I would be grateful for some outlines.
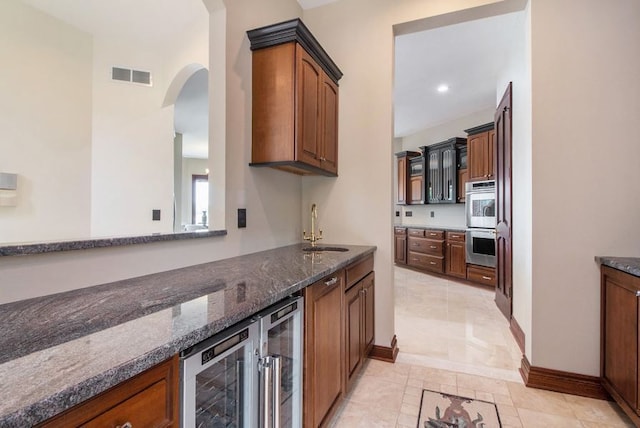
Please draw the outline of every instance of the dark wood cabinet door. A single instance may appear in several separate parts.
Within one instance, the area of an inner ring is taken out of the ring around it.
[[[173,358],[157,365],[138,375],[94,397],[39,425],[38,428],[103,427],[121,426],[128,422],[133,426],[172,428],[180,426],[179,398],[179,359],[176,354]]]
[[[487,138],[486,171],[488,179],[494,179],[496,174],[496,166],[495,159],[496,147],[495,142],[496,134],[495,129],[487,132]]]
[[[604,320],[603,333],[604,358],[602,376],[628,404],[636,410],[638,406],[638,299],[635,291],[625,284],[621,275],[617,272],[604,275],[602,288]]]
[[[342,397],[342,389],[344,365],[343,346],[343,326],[344,272],[340,271],[310,286],[305,289],[305,331],[304,340],[305,344],[304,361],[304,413],[305,427],[318,427],[332,415]]]
[[[497,281],[495,302],[497,306],[507,319],[511,320],[512,310],[512,292],[513,288],[512,277],[512,244],[511,239],[512,211],[511,164],[512,132],[511,128],[512,110],[511,84],[510,82],[495,113],[495,153],[492,152],[496,169],[496,273]]]
[[[375,307],[375,275],[372,271],[363,281],[364,300],[363,303],[363,350],[362,354],[364,359],[368,355],[374,343],[375,335],[375,323],[374,319]]]
[[[463,203],[466,201],[466,191],[465,187],[467,182],[469,179],[468,168],[458,170],[458,189],[457,198],[458,202]]]
[[[406,156],[401,156],[397,158],[397,203],[403,205],[408,203],[408,194],[407,190],[409,185],[408,160]]]
[[[469,180],[483,180],[487,178],[486,154],[488,149],[488,144],[487,140],[488,134],[484,132],[479,134],[469,136],[467,140],[468,154],[468,168]]]
[[[449,275],[461,278],[466,278],[466,251],[464,242],[447,242],[446,247],[446,273]]]
[[[346,321],[345,339],[346,349],[346,376],[347,390],[349,390],[359,367],[362,362],[362,333],[363,327],[362,323],[363,315],[363,295],[362,284],[358,283],[347,291],[345,295]]]
[[[297,100],[296,127],[296,160],[315,166],[320,166],[320,141],[322,137],[320,131],[320,102],[322,82],[322,69],[314,60],[300,45],[296,45],[296,68]]]
[[[402,264],[407,264],[407,254],[406,249],[407,243],[407,239],[406,235],[395,235],[395,255],[394,257],[395,263]]]
[[[321,113],[321,124],[320,129],[322,133],[320,143],[320,163],[322,168],[334,174],[337,174],[338,168],[338,86],[326,76],[323,71],[322,76]]]
[[[411,200],[410,201],[411,204],[420,204],[424,203],[424,194],[423,177],[420,175],[410,176],[410,184],[409,184]]]

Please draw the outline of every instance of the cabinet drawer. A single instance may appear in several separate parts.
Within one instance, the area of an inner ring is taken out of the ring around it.
[[[426,238],[438,240],[444,240],[444,231],[440,230],[424,230],[424,235]]]
[[[409,251],[408,256],[408,265],[422,269],[428,270],[440,273],[444,273],[444,257],[440,256],[436,256],[420,253]]]
[[[345,269],[346,275],[346,289],[348,289],[369,273],[373,271],[374,262],[373,260],[373,256],[369,256],[364,259],[349,266]]]
[[[465,242],[465,232],[457,232],[447,231],[446,234],[446,240],[449,242]]]
[[[495,268],[493,268],[475,265],[467,265],[467,279],[470,281],[486,285],[496,287],[496,275]]]
[[[424,232],[426,232],[422,229],[418,229],[408,228],[407,230],[407,234],[411,237],[424,237]]]
[[[88,427],[112,427],[121,426],[128,422],[134,427],[161,427],[166,428],[179,426],[179,360],[177,355],[172,358],[128,380],[93,398],[88,400],[41,424],[37,427],[55,428]]]
[[[424,238],[409,237],[408,242],[408,250],[410,251],[428,254],[436,256],[442,256],[444,247],[443,245],[443,241],[436,241]]]
[[[395,235],[406,235],[407,233],[407,229],[403,227],[395,227],[394,230]]]
[[[165,401],[165,397],[167,393],[167,383],[161,381],[152,385],[143,391],[133,396],[106,412],[83,425],[83,428],[97,428],[117,426],[125,426],[128,421],[132,427],[154,427],[167,426],[171,418],[171,414],[167,412],[168,408]]]

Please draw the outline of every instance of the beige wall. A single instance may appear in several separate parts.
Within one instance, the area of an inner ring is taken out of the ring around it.
[[[618,0],[607,2],[595,0],[531,0],[531,7],[533,228],[532,232],[533,270],[532,334],[533,347],[530,357],[532,365],[598,376],[599,372],[599,272],[593,257],[597,255],[640,256],[640,200],[637,196],[637,185],[640,181],[640,145],[634,131],[640,117],[640,50],[638,44],[640,37],[640,3],[636,0]]]
[[[251,130],[251,54],[245,30],[300,16],[301,10],[296,0],[234,0],[227,3],[226,41],[226,103],[224,111],[226,118],[226,209],[228,233],[226,237],[201,239],[115,248],[21,257],[5,257],[0,262],[0,303],[108,282],[116,280],[234,256],[299,242],[302,231],[300,216],[301,196],[301,180],[298,176],[268,169],[249,168]],[[236,211],[238,207],[247,208],[247,229],[236,229]],[[210,71],[219,70],[219,64],[212,64]],[[212,40],[212,49],[216,49],[216,41]],[[220,89],[215,81],[211,87]]]
[[[92,40],[90,36],[17,1],[0,1],[0,127],[2,134],[0,141],[0,172],[18,174],[17,207],[0,207],[0,243],[77,238],[90,236],[90,197]]]

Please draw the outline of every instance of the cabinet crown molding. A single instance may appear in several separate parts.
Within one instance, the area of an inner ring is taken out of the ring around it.
[[[342,71],[338,67],[329,56],[300,18],[294,19],[246,31],[251,44],[249,49],[255,50],[291,42],[297,42],[306,50],[323,69],[336,85],[343,75]]]
[[[494,122],[490,122],[485,124],[474,127],[467,129],[463,130],[469,135],[472,135],[492,130],[494,129]]]

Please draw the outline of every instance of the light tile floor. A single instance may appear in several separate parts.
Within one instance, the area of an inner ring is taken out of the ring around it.
[[[503,427],[535,428],[540,427],[579,427],[583,428],[634,427],[615,403],[524,387],[519,372],[521,353],[509,330],[507,322],[495,305],[493,291],[395,267],[395,326],[400,352],[395,364],[368,359],[353,391],[348,396],[331,425],[337,428],[365,427],[416,428],[422,389],[435,390],[496,403]]]

